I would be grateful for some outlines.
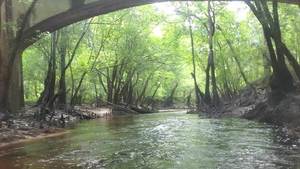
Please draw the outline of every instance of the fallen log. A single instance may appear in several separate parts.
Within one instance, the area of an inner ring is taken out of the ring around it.
[[[131,106],[130,108],[135,111],[139,113],[140,114],[149,114],[154,113],[156,112],[147,108],[140,108],[135,106]]]

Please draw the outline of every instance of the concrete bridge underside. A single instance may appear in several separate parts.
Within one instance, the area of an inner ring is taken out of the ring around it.
[[[36,32],[43,32],[47,31],[51,32],[58,29],[75,22],[111,12],[123,9],[142,5],[155,3],[159,2],[174,1],[207,1],[205,0],[84,0],[48,0],[38,0],[35,11],[32,15],[31,23],[29,28],[26,31],[24,38],[29,38],[35,35]],[[300,0],[278,0],[283,3],[296,4],[300,4]],[[241,0],[213,0],[216,1],[243,1]],[[74,1],[82,1],[83,4],[77,3],[71,3]]]

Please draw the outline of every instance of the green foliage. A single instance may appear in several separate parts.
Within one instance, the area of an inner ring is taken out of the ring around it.
[[[192,62],[191,47],[187,21],[187,3],[168,3],[174,7],[175,16],[158,10],[154,5],[150,5],[124,10],[93,18],[91,21],[83,21],[62,29],[58,46],[67,45],[67,53],[66,60],[68,61],[81,33],[85,28],[86,22],[91,22],[87,34],[80,44],[70,68],[67,71],[66,77],[68,97],[74,92],[74,88],[79,82],[83,71],[88,73],[80,89],[79,94],[85,103],[93,103],[97,97],[106,101],[107,95],[108,77],[112,77],[115,66],[122,72],[118,76],[120,86],[124,86],[129,75],[133,73],[131,81],[137,84],[133,87],[135,97],[142,93],[145,83],[150,75],[150,80],[144,97],[151,97],[157,86],[161,85],[155,97],[156,100],[164,100],[169,96],[175,84],[179,84],[175,97],[179,102],[184,102],[189,93],[193,91],[194,85],[191,75],[192,69]],[[235,93],[246,86],[236,62],[233,57],[233,50],[227,45],[229,40],[246,76],[251,83],[265,76],[264,68],[265,64],[263,56],[266,50],[262,32],[260,26],[249,10],[246,18],[238,19],[237,14],[230,10],[227,3],[213,3],[216,11],[216,22],[217,28],[214,41],[215,51],[216,74],[218,89],[221,96],[225,96],[228,92]],[[50,36],[46,34],[43,38],[25,51],[23,57],[25,96],[27,102],[35,102],[43,89],[43,83],[47,69],[50,46]],[[206,4],[199,2],[188,2],[192,15],[192,26],[195,39],[198,83],[204,91],[205,79],[205,68],[207,64],[208,48],[207,16]],[[285,40],[295,54],[299,57],[300,51],[300,28],[298,24],[300,20],[299,8],[291,6],[282,6],[280,13]]]

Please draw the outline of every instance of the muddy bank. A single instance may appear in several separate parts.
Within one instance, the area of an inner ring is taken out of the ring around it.
[[[41,126],[40,122],[34,121],[33,120],[29,121],[29,118],[25,118],[17,117],[18,118],[11,119],[5,122],[3,121],[1,122],[0,131],[0,149],[8,146],[25,142],[35,139],[39,139],[41,138],[55,136],[66,132],[65,127],[59,126],[52,126],[45,124]]]
[[[270,93],[270,89],[262,85],[256,85],[251,88],[247,88],[242,91],[239,96],[238,96],[231,101],[225,102],[223,108],[217,113],[219,117],[234,116],[244,118],[251,120],[256,120],[260,122],[271,124],[277,126],[280,131],[285,135],[290,138],[294,140],[300,140],[300,90],[298,89],[291,93],[283,95],[281,100],[275,103],[271,100],[274,100],[273,96]]]
[[[45,120],[36,120],[36,113],[40,110],[37,108],[29,108],[25,111],[21,113],[14,115],[8,119],[4,121],[0,121],[0,148],[6,147],[11,145],[29,141],[31,140],[44,138],[47,137],[51,137],[66,133],[68,129],[73,127],[77,123],[82,120],[89,120],[98,118],[102,118],[111,116],[112,112],[110,108],[95,108],[85,107],[76,107],[70,111],[60,110],[56,110],[55,114],[47,116]]]
[[[300,92],[294,92],[296,93],[292,93],[285,95],[283,100],[282,100],[277,104],[270,103],[269,101],[265,101],[258,104],[252,109],[245,113],[242,117],[252,120],[257,120],[261,122],[264,122],[274,124],[280,126],[282,126],[284,131],[286,132],[286,134],[295,139],[300,139]]]
[[[12,145],[33,140],[47,137],[51,137],[66,133],[68,129],[72,128],[75,124],[82,120],[90,120],[100,118],[109,118],[114,116],[131,115],[144,114],[157,112],[143,108],[130,106],[131,107],[127,107],[122,105],[110,105],[112,106],[101,107],[101,108],[86,106],[77,106],[72,109],[68,110],[55,110],[55,113],[47,115],[45,120],[36,120],[36,113],[39,112],[39,108],[29,108],[25,111],[21,113],[14,115],[7,120],[3,121],[0,121],[0,148],[6,147]]]

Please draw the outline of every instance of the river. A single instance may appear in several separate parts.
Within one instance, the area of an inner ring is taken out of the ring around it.
[[[280,143],[280,138],[275,130],[272,126],[251,121],[235,118],[213,119],[186,114],[183,112],[176,111],[161,113],[135,116],[119,117],[108,119],[100,119],[92,121],[85,121],[79,124],[67,134],[61,136],[39,140],[24,144],[0,151],[0,169],[86,169],[90,168],[100,169],[104,168],[121,169],[225,169],[250,169],[255,168],[259,169],[300,168],[300,151],[296,145],[288,145]]]

